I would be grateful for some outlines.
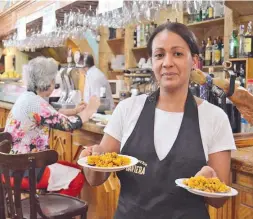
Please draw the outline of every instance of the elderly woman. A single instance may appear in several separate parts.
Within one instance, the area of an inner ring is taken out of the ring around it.
[[[116,152],[136,157],[140,161],[135,167],[144,171],[124,170],[117,173],[121,183],[121,189],[115,219],[169,219],[208,219],[209,215],[205,204],[207,203],[215,207],[221,207],[227,198],[216,199],[206,198],[192,194],[176,185],[175,180],[181,178],[188,178],[198,174],[207,177],[219,177],[224,183],[229,184],[231,150],[236,149],[228,118],[224,111],[208,102],[193,96],[189,89],[189,80],[191,71],[196,67],[199,51],[195,36],[185,25],[178,23],[166,23],[158,27],[151,36],[148,43],[149,54],[152,59],[152,68],[160,88],[149,96],[142,95],[126,99],[118,104],[105,130],[105,134],[100,144],[82,152],[82,156],[86,156],[91,153]],[[107,179],[108,174],[100,172],[95,172],[85,167],[86,178],[91,185],[99,185]]]
[[[28,153],[45,150],[49,149],[49,132],[50,128],[66,131],[72,131],[81,128],[83,123],[88,121],[90,117],[97,109],[99,105],[99,99],[93,97],[87,105],[86,107],[82,106],[77,107],[75,110],[65,111],[65,114],[74,115],[69,117],[58,112],[53,108],[49,104],[45,99],[50,96],[55,86],[55,82],[54,81],[58,70],[58,66],[52,58],[39,57],[32,60],[25,66],[24,65],[23,74],[24,80],[28,90],[22,94],[15,103],[8,116],[6,124],[5,131],[11,133],[13,139],[11,153],[15,154],[24,153]],[[37,174],[38,188],[46,188],[50,191],[59,191],[60,193],[77,196],[80,192],[84,182],[84,177],[77,166],[64,162],[63,165],[59,163],[51,165],[43,169],[38,169]],[[28,187],[28,179],[24,177],[22,185],[23,189]]]

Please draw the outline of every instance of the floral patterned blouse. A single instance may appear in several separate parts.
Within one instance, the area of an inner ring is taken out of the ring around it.
[[[49,132],[50,128],[66,131],[71,131],[75,129],[81,128],[82,124],[82,119],[78,116],[72,116],[68,117],[64,115],[57,112],[46,100],[32,92],[26,91],[18,98],[9,114],[7,119],[5,128],[5,132],[9,132],[12,136],[13,140],[13,146],[11,152],[13,154],[24,153],[28,153],[35,149],[41,151],[49,149]]]

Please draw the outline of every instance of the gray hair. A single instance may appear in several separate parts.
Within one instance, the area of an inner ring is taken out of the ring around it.
[[[43,56],[33,59],[27,63],[29,64],[23,66],[23,78],[24,82],[27,87],[27,90],[34,91],[34,92],[37,90],[42,91],[46,91],[50,88],[52,81],[54,81],[58,70],[58,66],[54,59],[50,58],[42,57]]]

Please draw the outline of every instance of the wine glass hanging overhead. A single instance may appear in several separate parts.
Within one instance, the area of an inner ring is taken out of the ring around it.
[[[99,28],[102,26],[110,28],[123,28],[130,24],[138,24],[144,21],[147,22],[153,22],[158,18],[160,10],[171,7],[173,11],[179,12],[186,11],[190,15],[195,13],[204,5],[212,5],[218,0],[155,0],[133,0],[131,1],[125,0],[122,8],[109,11],[100,14],[97,6],[90,5],[88,8],[72,8],[68,11],[64,12],[62,18],[57,20],[56,28],[51,33],[44,33],[39,29],[33,28],[27,30],[27,37],[23,40],[18,40],[17,33],[7,37],[3,42],[4,47],[15,47],[22,51],[34,51],[39,48],[50,47],[56,47],[63,46],[67,38],[78,39],[82,39],[86,38],[87,34],[98,41],[99,39]],[[219,0],[220,4],[224,4],[224,0]]]

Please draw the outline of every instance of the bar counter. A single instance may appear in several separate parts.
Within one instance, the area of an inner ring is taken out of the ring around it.
[[[231,176],[232,186],[239,191],[239,195],[229,199],[223,207],[218,210],[208,206],[211,219],[253,219],[253,133],[249,133],[245,134],[236,134],[234,135],[238,151],[232,151]],[[56,130],[52,130],[50,134],[50,146],[58,152],[59,156],[59,160],[65,160],[75,163],[77,160],[83,145],[89,146],[90,145],[99,144],[103,135],[103,128],[98,126],[92,121],[85,123],[82,128],[71,133],[64,132]],[[88,219],[112,219],[116,208],[120,189],[120,184],[115,174],[112,174],[108,180],[103,185],[96,187],[91,187],[86,182],[81,194],[80,198],[88,202],[89,204]],[[0,102],[0,112],[1,116],[0,121],[0,125],[4,125],[8,113],[11,108],[12,104]]]

